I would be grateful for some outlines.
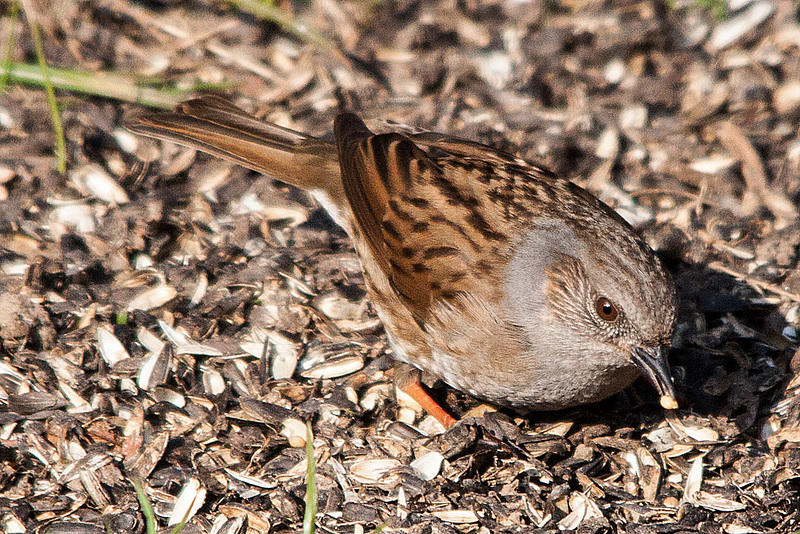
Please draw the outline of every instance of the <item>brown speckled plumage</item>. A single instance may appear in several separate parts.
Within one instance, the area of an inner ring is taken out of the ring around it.
[[[664,396],[672,398],[672,386],[663,352],[673,333],[675,298],[673,283],[651,250],[613,210],[579,187],[539,167],[482,145],[437,134],[372,134],[356,116],[347,112],[336,119],[334,144],[258,121],[220,98],[208,97],[184,103],[175,112],[142,115],[130,127],[133,131],[186,144],[226,158],[312,192],[350,234],[363,265],[370,295],[385,326],[397,358],[434,374],[461,390],[497,403],[532,409],[552,409],[598,400],[624,388],[643,370]]]

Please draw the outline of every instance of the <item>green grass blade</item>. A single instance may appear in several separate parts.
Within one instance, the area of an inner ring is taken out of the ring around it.
[[[178,534],[185,527],[187,520],[185,519],[182,521],[174,527],[170,534]]]
[[[137,478],[133,478],[132,480],[142,512],[145,518],[146,524],[146,530],[147,534],[157,534],[157,527],[153,510],[149,500],[144,491],[141,481]]]
[[[697,5],[704,9],[708,10],[717,20],[726,20],[729,16],[729,8],[727,0],[697,0]]]
[[[161,90],[153,88],[139,86],[132,77],[108,72],[73,71],[65,69],[49,68],[49,77],[52,84],[59,89],[111,98],[158,108],[171,109],[179,102],[186,91],[172,90]],[[45,82],[43,75],[36,66],[22,63],[11,63],[3,70],[11,82],[43,86]]]
[[[189,514],[191,513],[191,509],[193,508],[193,503],[186,512],[180,523],[177,524],[169,534],[178,534],[185,526],[189,518]]]
[[[7,73],[11,64],[12,54],[14,42],[14,30],[18,19],[19,9],[17,1],[15,0],[11,3],[9,18],[10,18],[9,28],[10,28],[6,44],[6,53],[2,63],[2,74],[0,77],[0,91],[4,91],[8,84],[8,75]]]
[[[57,171],[63,174],[66,170],[66,145],[64,136],[63,125],[61,121],[59,109],[44,52],[39,25],[32,12],[26,11],[26,13],[37,59],[47,97],[48,105],[50,109],[51,121],[56,143],[55,153],[57,160]]]
[[[306,423],[307,432],[306,441],[306,450],[308,463],[307,472],[307,478],[305,502],[305,511],[303,525],[303,534],[314,534],[315,530],[315,519],[317,511],[317,489],[315,476],[316,470],[314,457],[313,434],[310,421]]]

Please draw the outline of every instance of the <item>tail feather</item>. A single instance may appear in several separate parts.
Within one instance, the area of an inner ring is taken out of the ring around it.
[[[337,150],[334,144],[276,125],[263,122],[218,97],[203,97],[180,104],[172,113],[145,113],[136,117],[125,125],[129,130],[147,136],[175,142],[221,157],[274,178],[304,189],[324,191],[336,204],[346,202],[341,181]]]

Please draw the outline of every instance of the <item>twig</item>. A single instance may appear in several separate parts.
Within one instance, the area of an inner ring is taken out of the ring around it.
[[[747,192],[762,204],[768,207],[776,216],[790,220],[797,218],[798,214],[797,210],[789,200],[783,195],[770,190],[767,183],[767,178],[763,163],[758,153],[739,127],[729,121],[725,121],[720,126],[717,133],[718,138],[722,145],[735,157],[742,161],[742,173],[747,186]],[[756,206],[747,206],[746,197],[743,201],[743,208],[748,212],[752,213]]]
[[[284,30],[307,42],[311,43],[328,52],[338,54],[338,48],[334,42],[296,19],[292,14],[285,10],[266,3],[253,0],[226,0],[229,4],[260,18],[274,23],[278,25]]]
[[[712,262],[707,266],[711,269],[734,277],[745,282],[755,288],[764,291],[768,291],[794,302],[800,302],[800,294],[789,292],[777,285],[767,282],[749,277],[748,275],[744,274],[725,266],[718,262]]]

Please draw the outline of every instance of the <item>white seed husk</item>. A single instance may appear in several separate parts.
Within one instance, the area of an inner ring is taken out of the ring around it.
[[[441,453],[434,451],[430,451],[423,454],[413,461],[410,466],[418,472],[422,480],[429,481],[435,478],[439,473],[443,464],[444,458]]]
[[[237,480],[246,484],[265,489],[272,489],[278,486],[277,482],[267,481],[261,478],[234,471],[230,469],[226,468],[225,471],[228,475]]]
[[[352,354],[341,356],[324,362],[317,365],[300,373],[304,378],[317,379],[330,379],[348,375],[356,372],[360,370],[364,367],[364,359],[359,355]]]
[[[108,325],[98,325],[97,330],[98,348],[101,356],[108,366],[112,367],[122,360],[130,357],[127,351]]]
[[[225,382],[222,374],[214,369],[207,368],[203,372],[202,379],[205,392],[210,395],[219,395],[225,391]]]
[[[140,310],[147,311],[161,306],[174,299],[177,295],[177,290],[170,286],[164,285],[160,285],[147,290],[134,297],[129,303],[127,307],[127,311]]]
[[[453,524],[470,524],[479,522],[480,518],[473,510],[442,510],[440,511],[433,511],[432,515],[445,522]]]
[[[294,418],[288,418],[282,423],[281,435],[285,436],[288,440],[291,447],[304,447],[306,443],[306,424],[299,420]]]
[[[174,526],[193,517],[203,504],[206,496],[206,489],[201,486],[200,482],[192,477],[184,486],[179,494],[169,518],[168,526]]]
[[[349,474],[356,480],[363,483],[375,483],[380,481],[388,474],[402,465],[397,459],[383,459],[377,458],[358,461],[354,463],[350,466]]]
[[[116,180],[101,167],[95,164],[89,164],[81,167],[70,174],[70,179],[77,188],[83,193],[91,196],[110,204],[123,204],[129,202],[129,197],[123,188],[118,184]]]

